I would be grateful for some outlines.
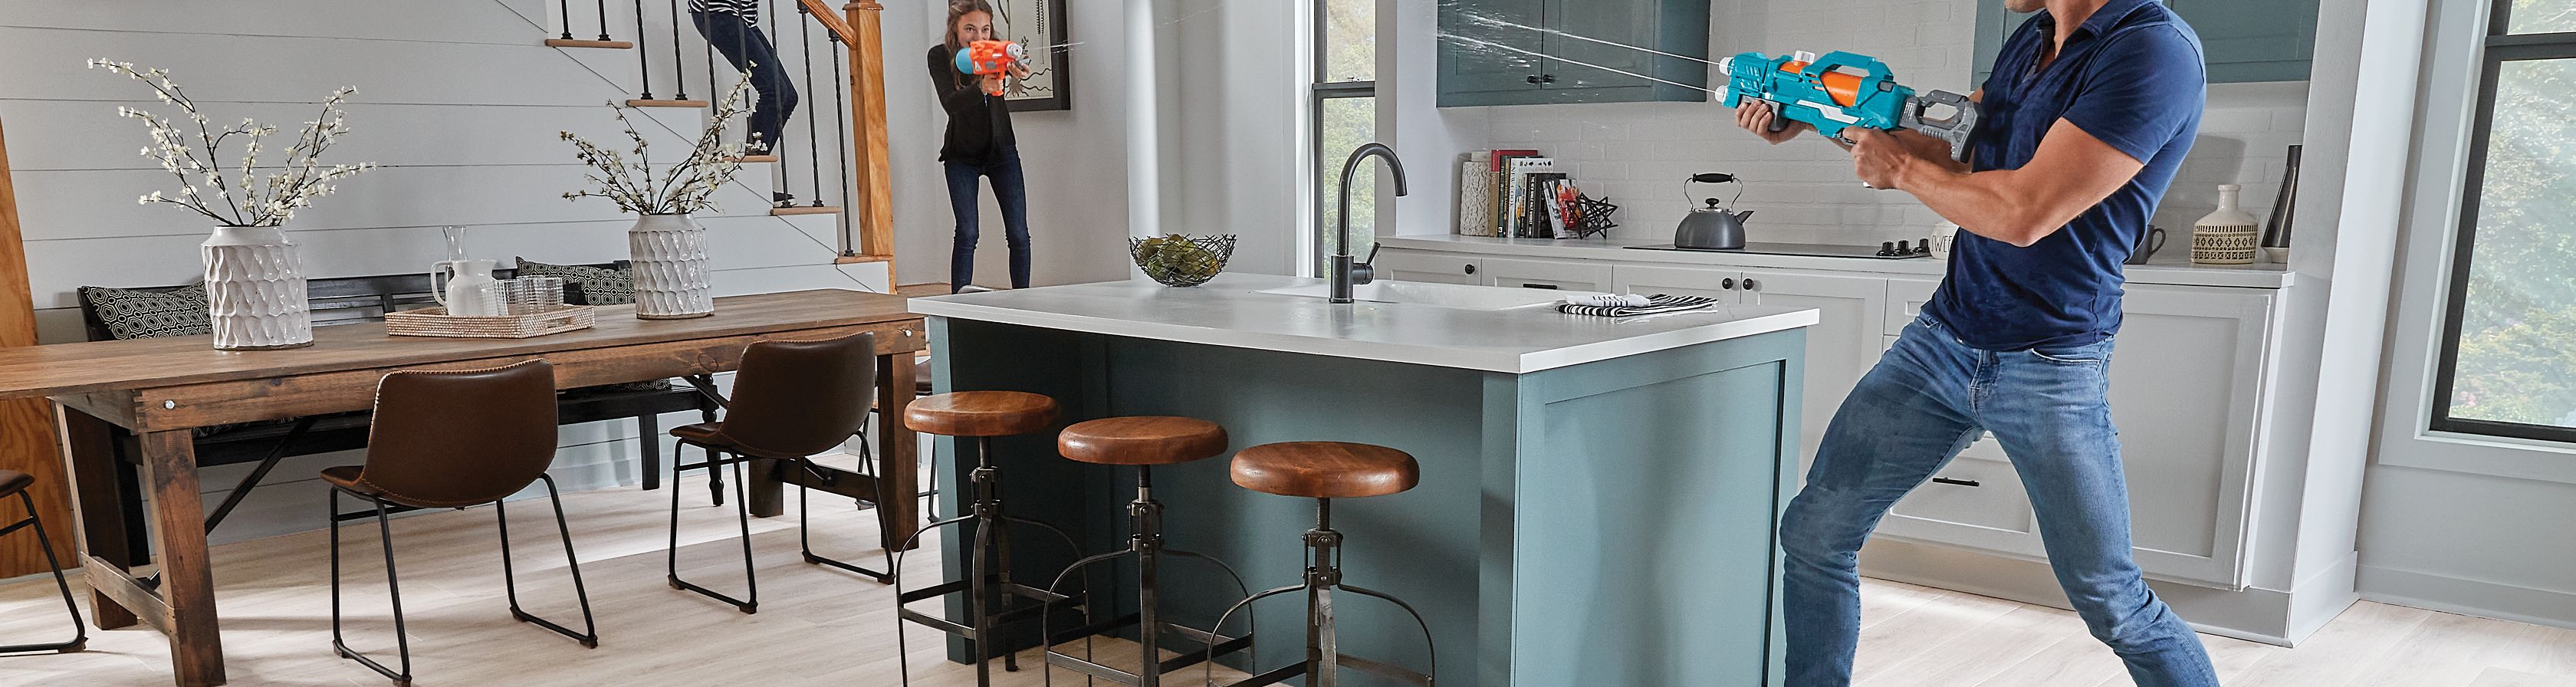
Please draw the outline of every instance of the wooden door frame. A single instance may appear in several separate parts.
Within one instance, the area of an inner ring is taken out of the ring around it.
[[[73,561],[74,530],[49,402],[39,399],[0,401],[0,469],[29,473],[37,478],[31,490],[36,507],[61,560]],[[34,304],[7,153],[4,131],[0,131],[0,346],[24,346],[37,344]],[[45,572],[47,568],[35,537],[22,533],[0,539],[0,579]],[[0,501],[0,524],[20,518],[15,498]]]

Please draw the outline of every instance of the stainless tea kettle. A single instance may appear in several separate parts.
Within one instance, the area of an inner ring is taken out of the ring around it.
[[[1746,239],[1744,223],[1752,215],[1752,211],[1728,211],[1725,206],[1734,203],[1732,198],[1723,205],[1717,198],[1705,198],[1706,207],[1691,210],[1678,226],[1674,238],[1675,248],[1695,249],[1739,250],[1744,247]],[[1740,198],[1741,184],[1733,175],[1724,173],[1700,173],[1686,179],[1684,188],[1686,200],[1691,198],[1689,191],[1691,183],[1717,184],[1722,183],[1737,183],[1736,198]]]

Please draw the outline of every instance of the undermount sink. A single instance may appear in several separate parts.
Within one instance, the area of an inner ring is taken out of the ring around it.
[[[1497,287],[1415,282],[1382,281],[1353,286],[1353,298],[1362,301],[1422,305],[1467,310],[1497,311],[1554,305],[1566,297],[1590,293],[1540,289]],[[1313,285],[1264,290],[1258,293],[1308,297],[1327,299],[1329,284]]]

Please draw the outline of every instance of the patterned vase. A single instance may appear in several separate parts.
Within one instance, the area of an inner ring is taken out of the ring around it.
[[[629,232],[636,298],[636,317],[643,319],[684,319],[713,315],[704,229],[685,214],[643,214]]]
[[[310,346],[313,340],[306,281],[295,246],[277,226],[217,226],[201,250],[214,348],[222,350],[272,350]]]

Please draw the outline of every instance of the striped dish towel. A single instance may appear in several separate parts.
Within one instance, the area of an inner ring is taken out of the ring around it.
[[[1701,309],[1717,304],[1718,300],[1710,297],[1666,295],[1660,294],[1648,297],[1649,306],[1602,306],[1565,303],[1558,305],[1559,312],[1571,314],[1613,317],[1624,317]]]

